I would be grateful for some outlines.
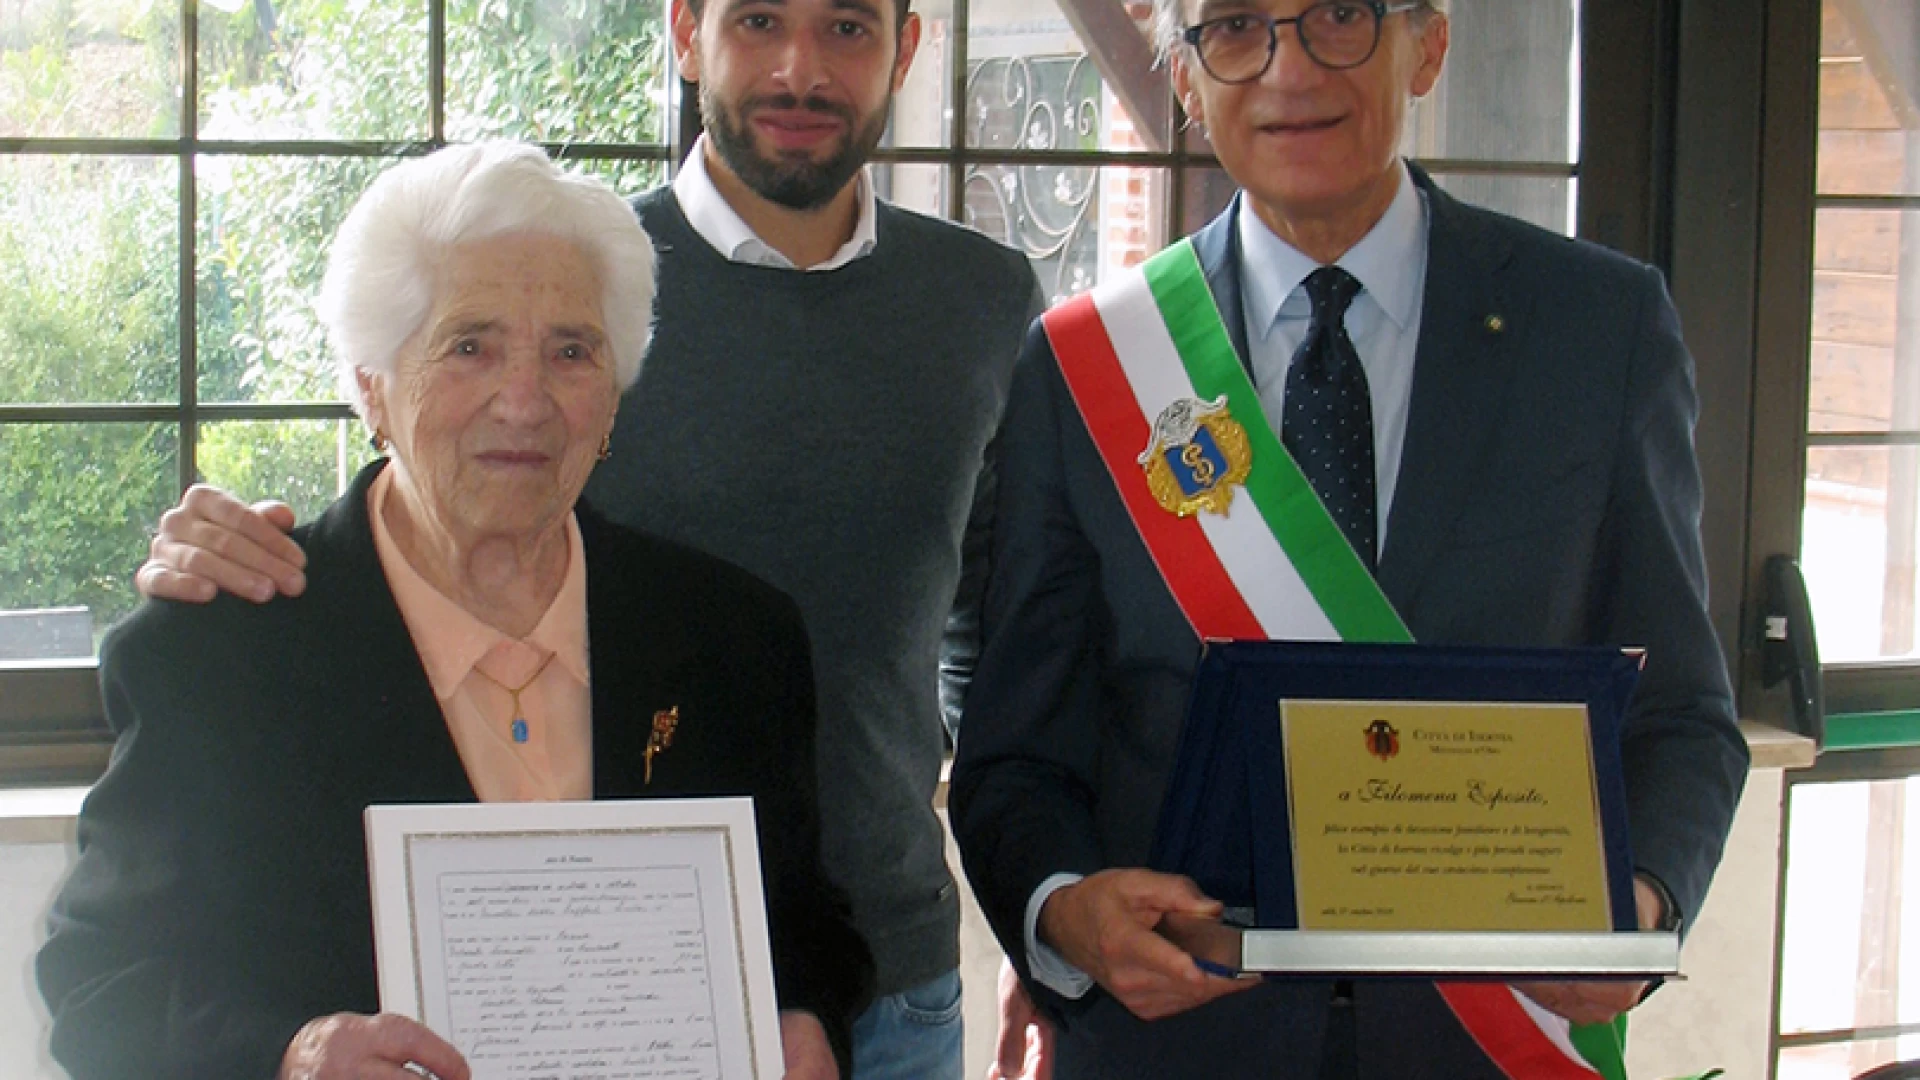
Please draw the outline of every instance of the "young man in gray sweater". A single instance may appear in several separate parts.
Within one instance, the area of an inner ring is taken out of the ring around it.
[[[876,959],[878,999],[855,1026],[854,1071],[859,1080],[960,1078],[958,899],[932,804],[942,749],[939,677],[964,680],[971,664],[994,468],[991,444],[1025,328],[1042,307],[1034,275],[1021,255],[964,229],[877,202],[865,168],[920,38],[908,0],[676,0],[672,35],[682,74],[698,84],[706,131],[673,184],[634,202],[660,256],[656,336],[585,497],[611,518],[730,559],[790,594],[802,608],[814,651],[821,715],[817,749],[826,873],[845,890]],[[305,588],[285,506],[245,507],[220,491],[196,486],[165,519],[137,581],[146,594],[202,601],[221,588],[260,600]]]

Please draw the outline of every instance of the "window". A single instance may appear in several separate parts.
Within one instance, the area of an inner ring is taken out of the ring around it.
[[[1166,71],[1153,63],[1150,3],[1139,0],[930,0],[913,5],[925,23],[921,50],[900,96],[876,174],[880,192],[901,205],[962,221],[1030,255],[1045,291],[1054,301],[1086,288],[1208,221],[1233,195],[1233,185],[1213,163],[1206,139],[1179,118]],[[1458,196],[1570,234],[1573,230],[1579,141],[1580,3],[1570,0],[1524,6],[1481,0],[1459,0],[1451,5],[1454,51],[1439,87],[1416,107],[1404,151],[1428,165],[1440,184]]]
[[[632,193],[661,183],[698,128],[669,66],[665,0],[395,0],[347,5],[319,0],[29,0],[0,6],[0,462],[0,747],[0,780],[88,776],[105,760],[91,662],[102,632],[135,603],[130,577],[153,523],[187,483],[204,479],[250,498],[286,498],[305,518],[330,501],[371,452],[337,391],[311,305],[329,238],[353,200],[390,160],[454,140],[529,138]],[[1052,299],[1085,289],[1210,219],[1233,194],[1200,132],[1182,124],[1165,70],[1154,65],[1145,0],[916,0],[924,36],[872,172],[880,195],[906,207],[964,222],[1026,253]],[[1416,109],[1406,147],[1454,194],[1571,233],[1580,171],[1583,17],[1580,1],[1452,0],[1454,52],[1440,87]]]
[[[0,162],[0,240],[10,272],[0,286],[0,453],[9,463],[4,504],[21,508],[0,547],[0,658],[92,654],[78,645],[131,607],[127,569],[145,530],[190,478],[203,478],[253,497],[286,497],[305,515],[326,504],[368,452],[345,418],[311,305],[329,237],[346,210],[389,157],[444,138],[521,137],[562,145],[633,190],[656,181],[664,161],[665,67],[659,2],[585,0],[529,6],[479,0],[367,4],[205,2],[191,24],[165,5],[124,1],[84,5],[32,1],[1,12],[0,134],[19,140]]]
[[[1920,49],[1912,5],[1891,0],[1827,0],[1822,28],[1808,440],[1802,554],[1825,660],[1835,663],[1910,659],[1916,655],[1916,514],[1920,507],[1920,293]]]
[[[1675,232],[1689,234],[1687,259],[1676,258],[1676,294],[1694,337],[1706,313],[1707,341],[1734,342],[1746,356],[1739,367],[1702,364],[1702,463],[1709,480],[1708,547],[1739,588],[1716,595],[1716,609],[1740,610],[1722,625],[1734,631],[1742,713],[1791,725],[1782,694],[1761,691],[1759,658],[1765,561],[1776,554],[1798,555],[1808,587],[1824,665],[1828,748],[1894,748],[1920,742],[1920,654],[1916,653],[1914,557],[1920,412],[1913,381],[1920,368],[1920,193],[1920,10],[1904,0],[1770,0],[1752,16],[1735,20],[1733,0],[1705,0],[1700,37],[1763,72],[1738,115],[1718,115],[1710,102],[1718,87],[1701,87],[1709,105],[1691,110],[1683,87],[1679,136],[1703,148],[1680,156],[1682,186],[1694,189],[1677,206]],[[1738,153],[1750,141],[1761,153],[1751,166]],[[1716,480],[1728,504],[1715,521]],[[1718,408],[1716,438],[1704,431]],[[1710,300],[1689,308],[1690,293]]]
[[[1777,1077],[1781,1080],[1845,1080],[1892,1061],[1920,1057],[1920,886],[1920,778],[1790,784],[1782,940]]]
[[[100,634],[135,602],[129,578],[155,518],[196,478],[257,498],[286,498],[306,517],[331,500],[370,452],[336,389],[311,305],[331,231],[385,161],[451,139],[506,137],[540,140],[636,192],[664,176],[669,103],[662,0],[400,0],[346,5],[309,0],[184,2],[27,0],[0,8],[0,380],[0,503],[8,513],[0,547],[0,771],[29,776],[83,773],[99,764],[98,704],[79,708]]]
[[[1920,11],[1899,0],[1793,0],[1808,9],[1808,53],[1775,64],[1789,84],[1803,63],[1807,68],[1806,109],[1784,107],[1770,208],[1763,211],[1780,241],[1761,268],[1761,295],[1777,301],[1761,314],[1754,395],[1756,432],[1793,428],[1795,437],[1754,440],[1755,470],[1779,474],[1754,490],[1753,519],[1755,557],[1769,550],[1799,551],[1827,669],[1828,745],[1838,749],[1920,744],[1920,651],[1916,651],[1916,505],[1920,498],[1920,195]]]
[[[1785,301],[1786,317],[1762,316],[1755,396],[1757,431],[1791,424],[1793,460],[1775,459],[1796,484],[1756,486],[1753,523],[1757,534],[1795,535],[1826,667],[1828,751],[1813,769],[1789,775],[1775,1065],[1782,1080],[1841,1080],[1888,1062],[1920,1056],[1920,892],[1913,884],[1920,836],[1920,680],[1915,555],[1920,535],[1920,117],[1920,10],[1906,0],[1798,0],[1787,19],[1812,45],[1774,60],[1773,86],[1788,92],[1774,207],[1765,218],[1786,241],[1773,248],[1778,262],[1761,266],[1761,291]]]

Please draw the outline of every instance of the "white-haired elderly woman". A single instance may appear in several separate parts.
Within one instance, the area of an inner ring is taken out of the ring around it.
[[[344,496],[296,534],[308,555],[306,592],[261,606],[225,598],[203,607],[150,601],[112,631],[102,648],[101,683],[116,752],[80,815],[80,861],[55,904],[37,973],[53,1017],[52,1051],[75,1079],[408,1077],[423,1068],[446,1080],[470,1074],[459,1052],[420,1024],[378,1011],[361,811],[370,803],[746,795],[755,797],[789,1075],[831,1075],[846,1063],[850,1021],[864,1000],[871,964],[819,871],[813,760],[814,693],[804,629],[788,599],[729,564],[610,524],[575,502],[606,441],[621,392],[636,378],[652,312],[652,247],[628,205],[599,182],[561,172],[537,148],[502,144],[451,148],[388,170],[359,201],[336,238],[320,306],[344,380],[385,457],[363,471]],[[656,713],[678,716],[670,745],[648,752]]]

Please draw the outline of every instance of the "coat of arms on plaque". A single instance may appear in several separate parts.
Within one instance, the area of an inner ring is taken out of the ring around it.
[[[1399,732],[1385,719],[1375,719],[1365,731],[1365,736],[1370,753],[1384,761],[1388,761],[1399,753]]]

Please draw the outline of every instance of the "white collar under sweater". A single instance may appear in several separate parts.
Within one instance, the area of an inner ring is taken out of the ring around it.
[[[700,237],[730,261],[783,269],[798,269],[791,260],[764,242],[726,201],[712,181],[705,162],[707,135],[700,135],[672,185],[673,193],[690,225]],[[827,261],[805,268],[810,271],[834,270],[873,252],[876,235],[876,197],[867,169],[863,166],[857,175],[855,200],[858,210],[852,237]]]

